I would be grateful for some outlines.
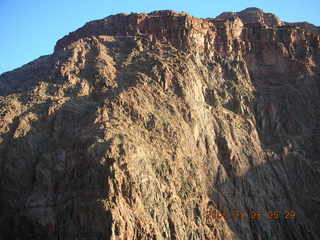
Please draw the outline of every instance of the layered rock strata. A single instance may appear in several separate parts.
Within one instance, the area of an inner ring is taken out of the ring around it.
[[[300,239],[311,240],[320,238],[320,192],[319,131],[320,35],[306,28],[283,23],[275,17],[250,9],[248,14],[225,14],[215,19],[198,19],[187,14],[171,11],[158,11],[147,14],[119,14],[88,23],[78,30],[59,40],[52,55],[44,56],[18,69],[0,75],[0,231],[2,239],[241,239]]]

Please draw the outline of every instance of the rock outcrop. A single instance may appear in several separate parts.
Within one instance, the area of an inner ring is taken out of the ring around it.
[[[212,19],[198,19],[187,14],[171,11],[158,11],[147,14],[119,14],[88,23],[78,30],[59,40],[52,55],[44,56],[13,71],[0,75],[0,239],[226,239],[244,239],[248,240],[283,239],[315,240],[320,238],[320,191],[318,184],[320,177],[319,144],[320,88],[320,36],[306,27],[281,22],[277,17],[251,8],[237,14],[224,14]]]
[[[277,16],[271,13],[266,13],[262,10],[258,8],[248,8],[240,12],[225,12],[216,17],[218,18],[216,19],[228,19],[236,17],[239,17],[245,23],[259,23],[274,26],[280,26],[284,24]]]

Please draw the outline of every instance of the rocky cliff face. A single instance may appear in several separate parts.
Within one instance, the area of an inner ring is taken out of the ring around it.
[[[58,41],[52,55],[42,57],[18,69],[0,76],[0,195],[0,230],[2,239],[231,239],[261,240],[268,239],[320,239],[320,206],[319,118],[320,56],[320,36],[303,27],[283,23],[272,16],[261,14],[260,10],[250,9],[248,14],[223,15],[216,19],[199,19],[180,12],[160,11],[145,14],[115,15],[88,24]]]
[[[286,24],[280,20],[277,16],[271,13],[266,13],[261,10],[262,9],[256,8],[248,8],[240,12],[225,12],[216,17],[218,18],[216,19],[227,19],[237,17],[241,18],[242,21],[246,23],[260,23],[272,26],[280,26]]]

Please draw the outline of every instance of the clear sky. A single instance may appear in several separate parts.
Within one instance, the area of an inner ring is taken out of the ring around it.
[[[172,0],[137,0],[135,1],[123,0],[20,0],[0,0],[0,74],[6,71],[12,70],[25,64],[43,55],[51,54],[53,50],[55,43],[58,39],[82,26],[87,22],[93,20],[103,18],[112,14],[123,12],[127,13],[134,12],[150,12],[155,10],[168,9],[187,12],[192,15],[198,17],[215,17],[219,14],[225,11],[240,11],[248,7],[257,7],[262,9],[266,12],[271,12],[279,16],[282,20],[291,22],[302,21],[307,21],[319,26],[320,24],[320,0],[258,0],[254,1],[242,0]]]

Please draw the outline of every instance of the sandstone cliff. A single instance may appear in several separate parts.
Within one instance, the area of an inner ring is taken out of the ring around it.
[[[318,186],[320,175],[319,147],[320,85],[320,36],[306,27],[282,22],[274,16],[255,9],[250,9],[240,14],[224,14],[218,18],[200,19],[175,11],[158,11],[147,14],[119,14],[88,23],[81,28],[58,41],[52,55],[44,56],[20,68],[0,75],[0,234],[3,239],[208,239],[234,240],[296,239],[303,240],[320,239],[320,190]]]

